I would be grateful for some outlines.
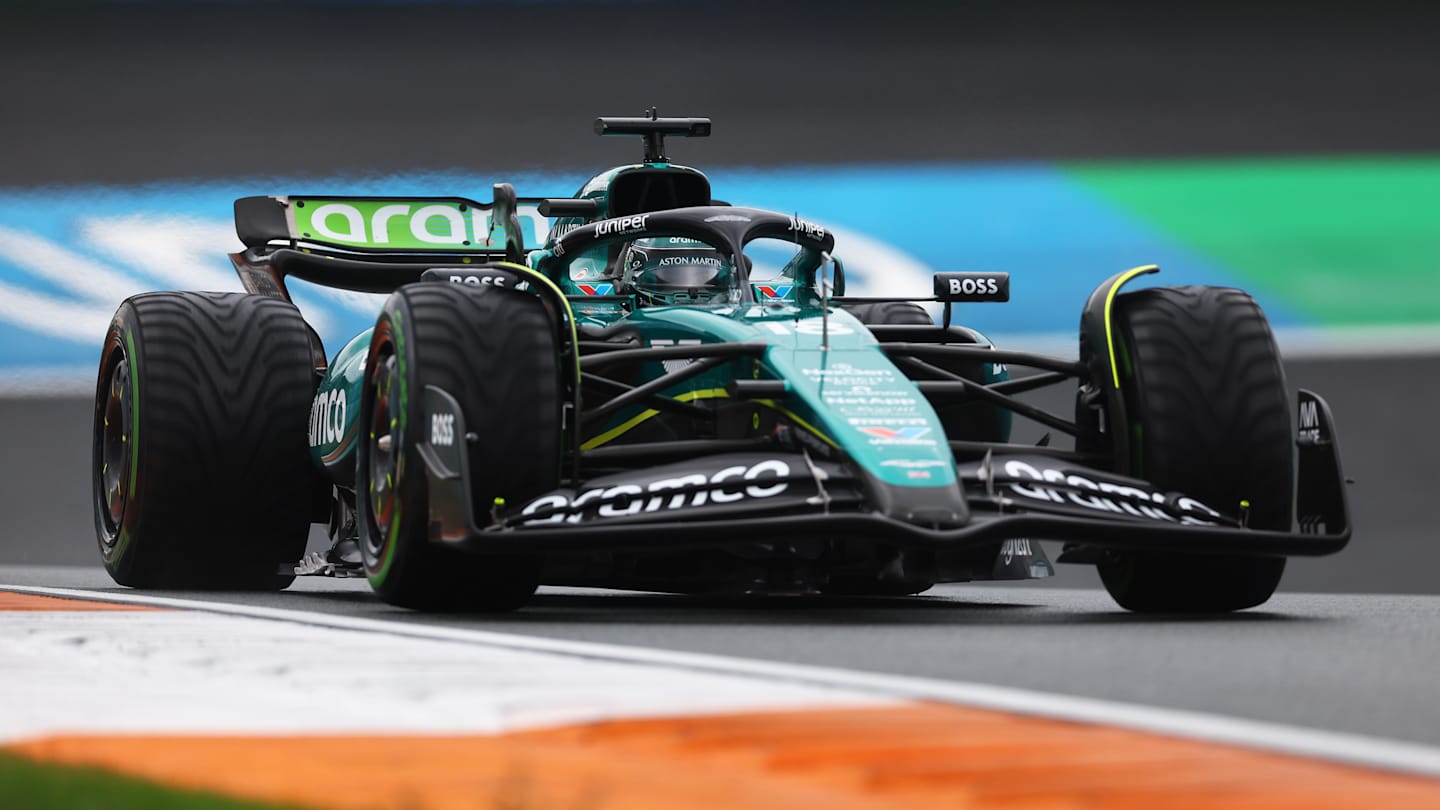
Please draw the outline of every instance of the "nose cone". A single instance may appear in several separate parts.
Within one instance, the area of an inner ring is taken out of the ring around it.
[[[972,514],[966,503],[963,489],[958,481],[936,486],[902,486],[887,483],[867,473],[864,477],[870,502],[880,514],[918,526],[940,529],[955,528],[968,524]]]

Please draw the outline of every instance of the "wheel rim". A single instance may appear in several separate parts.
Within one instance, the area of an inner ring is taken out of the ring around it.
[[[369,504],[370,518],[377,529],[371,551],[378,557],[390,534],[395,511],[398,458],[401,443],[395,433],[397,420],[393,410],[391,394],[396,373],[396,360],[393,353],[382,354],[375,369],[372,386],[373,406],[368,428]]]
[[[101,539],[106,546],[113,546],[122,527],[129,498],[132,431],[132,414],[130,369],[129,360],[122,354],[111,371],[103,417],[101,443],[101,468],[98,481],[103,508],[101,512],[106,531]]]

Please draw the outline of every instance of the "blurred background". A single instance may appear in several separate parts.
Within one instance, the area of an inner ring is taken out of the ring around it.
[[[122,298],[145,289],[240,289],[223,254],[237,248],[229,205],[240,195],[320,192],[455,195],[487,200],[493,182],[512,181],[523,196],[567,196],[596,171],[640,159],[637,143],[592,135],[596,115],[636,115],[655,105],[662,115],[712,117],[713,138],[670,143],[671,158],[707,171],[719,199],[800,214],[834,229],[856,294],[926,293],[934,270],[1009,270],[1013,303],[963,309],[959,317],[1006,346],[1072,354],[1081,302],[1095,285],[1119,270],[1153,261],[1164,268],[1156,283],[1228,284],[1251,290],[1276,325],[1291,384],[1318,390],[1334,405],[1355,515],[1355,541],[1339,558],[1293,561],[1284,590],[1432,592],[1439,555],[1432,505],[1440,486],[1440,139],[1440,8],[1433,3],[1109,2],[766,2],[499,0],[484,2],[49,2],[0,3],[0,416],[10,432],[0,476],[0,564],[91,564],[96,561],[89,497],[90,407],[100,339]],[[374,320],[375,302],[307,287],[296,298],[332,349]],[[1055,584],[1093,585],[1091,571],[1065,566]]]

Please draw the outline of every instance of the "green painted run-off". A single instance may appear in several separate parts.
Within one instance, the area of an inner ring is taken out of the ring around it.
[[[1327,325],[1372,324],[1422,324],[1440,321],[1440,157],[1349,157],[1325,158],[1190,160],[1070,165],[1067,174],[1098,195],[1207,258],[1235,271],[1256,289],[1280,296],[1300,313]]]

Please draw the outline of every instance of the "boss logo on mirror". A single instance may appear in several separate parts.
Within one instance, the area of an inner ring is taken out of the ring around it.
[[[1009,300],[1009,274],[1001,272],[956,272],[952,273],[937,273],[934,277],[934,295],[942,301],[957,302],[970,302],[981,301],[1004,302]]]

